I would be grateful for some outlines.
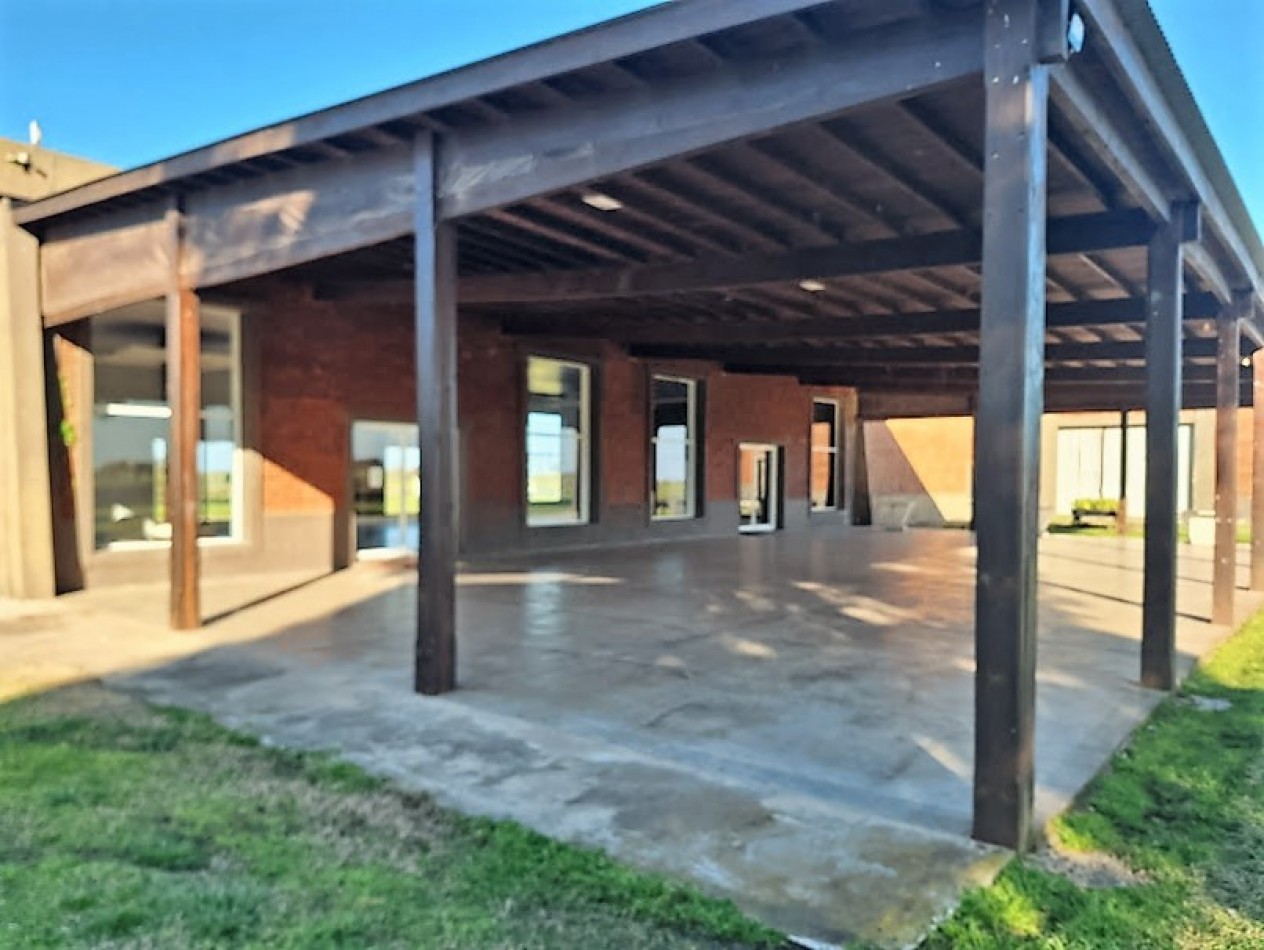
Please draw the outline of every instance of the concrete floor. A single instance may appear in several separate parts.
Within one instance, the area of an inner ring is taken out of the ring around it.
[[[468,566],[459,579],[459,692],[438,700],[411,696],[412,572],[373,564],[314,582],[296,577],[206,583],[208,609],[226,615],[200,635],[160,633],[161,591],[98,591],[62,599],[44,645],[65,651],[68,630],[96,630],[93,648],[78,653],[86,676],[96,655],[114,684],[152,699],[199,708],[283,744],[328,748],[464,810],[514,818],[552,835],[606,849],[627,861],[691,878],[790,932],[829,942],[861,937],[893,945],[908,943],[969,884],[988,880],[1004,855],[968,841],[971,797],[974,552],[966,532],[845,529],[802,537],[779,535],[692,542]],[[1137,540],[1048,537],[1041,544],[1037,813],[1043,821],[1065,805],[1160,697],[1137,686],[1141,547]],[[1229,631],[1209,625],[1211,552],[1185,548],[1181,564],[1179,641],[1182,671]],[[142,673],[142,646],[110,659],[110,643],[143,644],[148,638],[169,645]],[[1239,606],[1244,617],[1260,599],[1243,591]],[[0,634],[0,651],[12,654],[14,641]],[[267,590],[298,586],[269,600]]]

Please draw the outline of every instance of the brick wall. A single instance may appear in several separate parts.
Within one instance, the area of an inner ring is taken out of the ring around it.
[[[276,298],[261,319],[253,321],[259,368],[258,406],[259,424],[258,446],[263,460],[262,497],[265,512],[328,512],[345,503],[350,446],[349,428],[351,419],[407,420],[415,418],[413,375],[413,341],[411,316],[402,311],[367,311],[342,304],[316,302],[296,290]]]
[[[495,324],[468,315],[461,319],[458,360],[462,529],[467,547],[480,551],[503,550],[536,543],[523,525],[523,364],[530,352],[582,360],[594,367],[597,480],[593,523],[577,543],[624,540],[648,523],[648,376],[653,370],[705,380],[705,504],[736,501],[738,444],[742,441],[772,442],[784,448],[786,505],[807,510],[811,400],[814,393],[830,396],[854,413],[854,395],[848,390],[809,389],[788,378],[726,375],[708,363],[641,363],[610,344],[572,341],[524,340],[504,337]],[[290,291],[275,298],[251,326],[258,355],[258,434],[256,442],[262,461],[262,503],[265,514],[331,514],[346,507],[349,425],[354,418],[411,421],[414,417],[412,314],[404,310],[366,310],[343,303],[316,302],[300,291]]]

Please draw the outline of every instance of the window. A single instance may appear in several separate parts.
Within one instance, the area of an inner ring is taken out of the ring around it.
[[[834,510],[839,507],[838,464],[839,448],[838,402],[816,399],[813,401],[810,445],[811,457],[811,504],[813,510]]]
[[[161,304],[124,309],[92,319],[92,349],[94,357],[94,408],[92,430],[95,544],[98,549],[141,543],[169,543],[172,532],[166,509],[167,458],[170,412],[165,395],[166,356],[163,308]],[[199,480],[199,538],[239,539],[241,522],[239,321],[235,313],[203,307],[201,370],[201,436],[196,451]]]
[[[1070,514],[1080,499],[1116,499],[1120,498],[1124,448],[1123,435],[1119,426],[1067,427],[1057,430],[1055,508],[1058,513]],[[1127,479],[1126,490],[1130,515],[1144,517],[1146,469],[1146,427],[1129,425],[1126,433]],[[1193,447],[1193,426],[1182,422],[1177,431],[1177,502],[1179,511],[1188,511],[1192,507]]]
[[[586,365],[540,357],[529,357],[528,362],[528,402],[526,428],[527,523],[530,527],[588,523],[589,518],[589,483],[590,370]]]
[[[697,480],[697,381],[654,375],[651,379],[651,433],[652,455],[651,517],[660,520],[693,518],[696,514]]]

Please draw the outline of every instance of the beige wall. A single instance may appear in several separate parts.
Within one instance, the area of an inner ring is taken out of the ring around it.
[[[40,147],[34,149],[28,144],[0,137],[0,197],[9,197],[19,201],[33,201],[108,176],[117,170],[111,166]],[[23,156],[29,157],[29,167],[24,167]]]
[[[911,504],[911,524],[929,526],[966,522],[971,518],[971,489],[973,457],[973,418],[959,417],[895,419],[865,422],[865,450],[875,521],[887,517]],[[1194,510],[1210,510],[1214,505],[1215,451],[1215,411],[1210,409],[1183,411],[1180,421],[1193,425],[1191,502]],[[1042,508],[1051,513],[1057,489],[1057,432],[1064,427],[1119,426],[1119,412],[1047,414],[1042,421],[1041,486]],[[1249,517],[1252,469],[1252,409],[1239,409],[1238,432],[1238,484],[1240,517]],[[1129,412],[1129,426],[1145,424],[1144,412]]]

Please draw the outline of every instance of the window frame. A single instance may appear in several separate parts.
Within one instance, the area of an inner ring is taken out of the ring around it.
[[[842,411],[841,400],[831,397],[813,396],[811,400],[811,412],[809,424],[809,467],[808,471],[809,487],[809,510],[813,513],[823,513],[836,512],[844,509],[841,472],[842,421]],[[834,498],[833,504],[818,505],[813,497],[812,475],[814,468],[815,456],[819,453],[830,455],[830,464],[829,468]],[[827,448],[819,448],[813,443],[812,430],[815,423],[816,407],[818,403],[832,407],[834,417],[833,422],[832,441]]]
[[[522,479],[523,523],[529,530],[584,527],[593,523],[592,500],[594,496],[593,435],[593,386],[594,368],[590,363],[577,359],[537,352],[527,354],[523,362],[523,382],[522,391],[524,400],[522,419]],[[530,367],[533,360],[545,361],[580,370],[580,414],[581,428],[577,439],[578,447],[576,467],[578,484],[578,515],[574,520],[539,522],[533,523],[531,510],[528,453],[529,432],[528,428],[531,411]]]
[[[202,314],[210,312],[230,323],[230,358],[233,366],[229,397],[234,426],[234,443],[231,465],[231,512],[228,535],[200,537],[196,538],[197,547],[241,546],[247,542],[246,485],[246,444],[243,399],[245,367],[243,359],[243,312],[237,308],[202,304]],[[162,418],[170,424],[171,410],[169,403],[97,403],[94,377],[92,399],[86,408],[90,425],[96,414],[98,405],[104,405],[107,417]],[[94,557],[114,553],[170,549],[171,541],[136,539],[111,541],[99,547],[88,537],[89,550]],[[89,510],[94,510],[96,503],[96,473],[94,459],[88,458],[85,465],[91,473],[90,496],[86,499]],[[202,424],[201,414],[205,407],[199,407],[199,429]],[[170,432],[168,427],[168,451],[170,447]]]
[[[702,381],[696,378],[668,373],[651,371],[649,375],[649,388],[647,404],[648,453],[647,496],[650,521],[655,523],[687,521],[699,518],[701,513],[700,495],[701,481],[700,459],[702,438],[699,409]],[[659,380],[686,385],[688,394],[686,435],[687,463],[687,483],[686,490],[687,512],[683,514],[659,514],[655,513],[658,438],[654,426],[654,383]]]

